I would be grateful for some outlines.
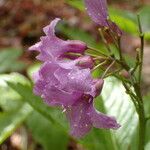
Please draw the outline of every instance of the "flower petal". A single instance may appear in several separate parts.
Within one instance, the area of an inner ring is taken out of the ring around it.
[[[46,85],[48,84],[50,85],[54,85],[58,84],[58,81],[53,74],[53,72],[57,69],[57,65],[54,63],[51,62],[47,62],[43,64],[38,72],[34,73],[33,78],[35,82],[34,91],[35,94],[38,95],[42,95]]]
[[[60,19],[57,18],[54,20],[47,26],[43,29],[46,35],[47,36],[41,37],[41,41],[34,45],[29,48],[29,50],[36,50],[40,52],[39,56],[36,58],[42,61],[48,61],[55,60],[61,57],[65,57],[67,52],[82,53],[82,55],[87,48],[86,44],[84,42],[77,40],[69,40],[65,41],[59,38],[55,35],[55,27],[60,20]]]
[[[89,103],[88,103],[83,99],[82,98],[80,99],[73,105],[68,108],[67,107],[66,114],[66,115],[70,123],[71,129],[71,135],[75,136],[75,137],[79,138],[85,135],[91,130],[92,126],[90,119],[87,113],[87,111],[89,107]]]
[[[73,71],[72,69],[68,75],[68,85],[73,89],[84,93],[89,92],[90,92],[92,87],[93,81],[92,77],[90,73],[90,69],[80,69],[82,70],[77,69],[73,69]]]
[[[53,106],[61,106],[66,107],[71,105],[75,103],[78,98],[81,97],[81,93],[73,92],[69,92],[59,88],[60,87],[55,86],[47,85],[46,84],[45,89],[43,92],[43,96],[44,100],[48,105]]]
[[[108,26],[107,21],[108,14],[107,9],[107,4],[106,0],[85,0],[85,4],[87,9],[87,11],[89,15],[92,19],[92,20],[101,26]]]
[[[113,117],[111,117],[99,112],[96,110],[95,109],[93,106],[94,105],[90,105],[88,112],[88,114],[91,120],[93,126],[97,128],[102,128],[111,129],[109,128],[114,129],[118,129],[120,126],[117,122],[115,118]]]

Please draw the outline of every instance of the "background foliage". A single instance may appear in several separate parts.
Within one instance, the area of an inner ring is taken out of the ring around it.
[[[91,23],[85,12],[83,1],[79,0],[53,1],[46,1],[41,4],[40,1],[22,1],[20,2],[13,0],[16,4],[13,9],[18,6],[22,6],[22,11],[20,8],[11,11],[17,13],[14,15],[7,12],[7,5],[11,7],[12,2],[5,0],[0,4],[1,10],[1,17],[3,21],[0,22],[1,29],[0,46],[0,99],[0,139],[1,149],[4,150],[4,147],[15,149],[28,150],[36,150],[40,149],[47,150],[67,150],[71,149],[82,150],[111,150],[137,150],[137,143],[138,135],[137,130],[138,118],[133,105],[130,99],[125,92],[125,90],[119,81],[113,77],[107,78],[101,96],[98,97],[95,105],[99,111],[116,117],[121,126],[121,127],[118,131],[93,129],[86,137],[78,140],[70,137],[68,124],[64,115],[58,107],[58,109],[49,107],[43,103],[41,99],[33,94],[32,90],[33,84],[32,77],[32,73],[36,71],[40,66],[40,62],[35,62],[33,58],[36,57],[26,51],[29,46],[36,41],[41,34],[42,27],[41,22],[43,21],[45,25],[51,18],[58,17],[63,17],[65,18],[63,23],[59,25],[57,30],[59,35],[67,39],[76,39],[84,41],[90,46],[99,50],[105,54],[107,52],[99,37],[96,33],[96,26]],[[109,10],[111,18],[127,33],[126,40],[130,47],[123,47],[124,51],[126,54],[126,58],[131,66],[135,64],[134,50],[128,53],[128,49],[134,49],[132,43],[135,47],[138,33],[138,28],[137,24],[136,13],[140,13],[142,21],[142,28],[145,33],[147,46],[148,47],[150,39],[150,24],[149,20],[150,16],[150,7],[144,3],[139,3],[135,6],[130,2],[121,1],[119,7],[115,1],[110,1],[111,4]],[[145,105],[146,115],[150,114],[150,94],[147,86],[150,83],[145,83],[143,78],[143,92],[145,95],[144,101]],[[147,133],[146,137],[145,150],[150,150],[150,121],[147,126]],[[33,15],[40,11],[39,20],[35,17],[30,18],[28,13]],[[62,15],[60,11],[55,12],[63,6],[65,2],[65,10]],[[101,72],[101,70],[96,70],[93,75],[98,76]],[[14,28],[16,24],[19,24],[19,28]],[[14,142],[17,136],[18,138],[17,143]],[[127,9],[122,9],[127,6],[131,6]],[[117,55],[117,53],[114,48],[114,54]],[[12,26],[7,25],[10,21]],[[20,20],[15,16],[16,15],[20,17]],[[97,52],[88,52],[93,54]],[[47,7],[51,5],[51,9]],[[11,41],[9,37],[14,40]],[[32,9],[36,7],[33,11]]]

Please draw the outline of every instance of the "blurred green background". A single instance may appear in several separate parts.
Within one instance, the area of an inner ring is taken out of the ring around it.
[[[96,105],[97,109],[103,112],[116,117],[118,121],[122,126],[119,130],[115,131],[94,129],[85,137],[82,139],[74,139],[69,134],[69,129],[68,124],[63,114],[60,109],[52,108],[45,105],[40,98],[34,95],[32,91],[32,73],[36,71],[39,67],[41,63],[35,60],[36,53],[31,53],[27,51],[28,47],[38,41],[41,35],[43,35],[42,28],[48,24],[52,20],[57,17],[64,19],[57,28],[56,33],[59,37],[66,39],[76,39],[84,41],[90,46],[100,50],[101,52],[106,53],[106,51],[97,30],[97,26],[90,20],[85,11],[83,1],[81,0],[0,0],[0,150],[137,150],[137,141],[138,137],[137,130],[138,118],[133,105],[130,99],[126,94],[124,89],[119,81],[113,78],[106,79],[103,91],[101,96],[97,98]],[[145,34],[145,49],[143,75],[143,91],[146,114],[150,114],[150,94],[149,90],[150,80],[150,12],[150,0],[108,0],[110,16],[112,20],[116,22],[125,33],[125,34],[122,38],[122,49],[130,66],[135,66],[135,52],[140,43],[138,36],[137,14],[141,15],[142,28]],[[150,122],[148,122],[145,149],[150,150],[150,130],[149,128]],[[93,74],[96,76],[100,74],[102,70],[98,70]],[[112,52],[117,55],[115,47]],[[111,39],[108,39],[111,45]]]

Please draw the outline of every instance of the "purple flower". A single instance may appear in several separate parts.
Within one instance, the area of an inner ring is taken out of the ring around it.
[[[103,84],[103,79],[92,79],[90,70],[87,65],[84,66],[80,65],[82,58],[80,58],[76,60],[66,61],[48,61],[44,63],[38,73],[34,74],[35,86],[34,90],[37,95],[40,95],[49,106],[62,106],[66,111],[66,115],[70,123],[71,129],[71,134],[76,137],[82,137],[90,131],[93,126],[97,128],[110,128],[115,129],[119,128],[119,126],[114,118],[105,115],[101,113],[96,111],[93,105],[93,99],[100,94]]]
[[[92,127],[101,128],[108,128],[116,129],[120,127],[114,118],[105,115],[95,110],[94,105],[94,98],[98,96],[101,92],[103,85],[104,80],[100,79],[93,79],[91,75],[91,70],[94,66],[93,59],[89,56],[70,55],[70,53],[76,53],[83,54],[87,48],[86,44],[80,41],[74,40],[70,40],[64,41],[55,36],[55,27],[60,19],[55,19],[51,24],[44,28],[45,36],[40,39],[42,40],[28,49],[31,50],[36,50],[39,52],[38,59],[44,62],[39,71],[35,73],[33,78],[35,82],[34,91],[35,94],[41,96],[45,102],[50,106],[59,106],[64,108],[68,120],[69,120],[71,128],[71,134],[76,137],[82,137],[90,131]]]
[[[85,3],[87,11],[89,15],[95,23],[96,23],[102,27],[106,27],[106,28],[110,29],[111,32],[116,33],[117,33],[118,36],[121,36],[122,34],[122,32],[116,24],[110,20],[109,19],[108,11],[107,8],[107,4],[106,0],[85,0]]]
[[[35,50],[41,53],[37,56],[37,60],[38,59],[45,62],[46,61],[55,60],[64,57],[66,57],[67,53],[70,52],[83,54],[84,52],[87,48],[86,44],[84,42],[76,40],[69,40],[65,41],[59,38],[55,35],[55,28],[56,24],[61,20],[57,18],[51,22],[50,25],[46,26],[43,30],[46,35],[46,36],[41,37],[41,41],[30,47],[29,50]]]

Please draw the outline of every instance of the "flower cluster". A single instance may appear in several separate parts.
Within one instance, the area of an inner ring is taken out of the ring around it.
[[[35,85],[34,90],[35,94],[41,96],[46,103],[50,106],[58,106],[62,107],[65,111],[67,118],[70,123],[71,129],[71,134],[76,137],[81,137],[90,131],[92,127],[100,128],[115,129],[119,128],[121,126],[116,122],[115,118],[107,116],[97,111],[94,107],[94,98],[98,96],[101,92],[104,83],[103,79],[96,79],[92,78],[91,74],[91,70],[94,66],[93,59],[89,56],[85,55],[85,53],[87,46],[84,42],[76,40],[69,40],[65,41],[59,38],[55,34],[55,27],[60,19],[56,18],[47,26],[43,29],[46,36],[41,37],[40,42],[30,47],[29,50],[35,50],[39,52],[37,59],[43,62],[43,64],[38,72],[34,74]],[[98,0],[92,0],[96,2],[95,4],[90,0],[85,0],[86,4],[87,4],[88,12],[92,12],[91,16],[95,22],[97,22],[102,26],[107,26],[106,20],[107,14],[105,8],[106,3]],[[98,10],[101,14],[100,18],[95,16]],[[100,8],[98,7],[104,4],[104,8]],[[75,55],[70,55],[71,52]],[[96,7],[96,9],[93,8]]]

